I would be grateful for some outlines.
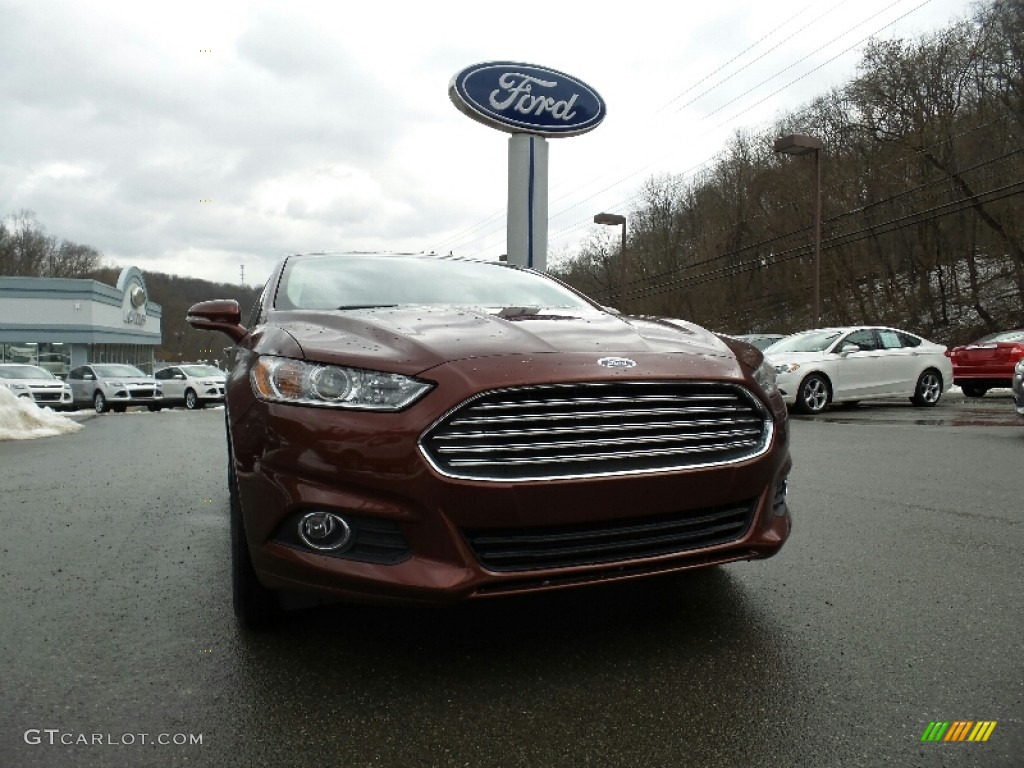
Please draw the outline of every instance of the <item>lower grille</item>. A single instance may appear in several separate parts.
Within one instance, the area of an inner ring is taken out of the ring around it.
[[[464,537],[482,565],[491,571],[524,571],[597,564],[652,557],[723,544],[740,539],[750,527],[755,507],[753,500],[742,503],[655,517],[561,526],[506,529],[463,530]]]
[[[548,385],[491,391],[469,399],[427,430],[420,442],[421,452],[442,475],[462,479],[501,481],[523,481],[658,472],[740,462],[761,454],[770,443],[773,424],[764,406],[741,385],[709,382],[628,382]]]
[[[59,403],[62,399],[62,392],[59,391],[55,392],[49,392],[33,391],[32,394],[33,398],[36,402],[51,403]]]

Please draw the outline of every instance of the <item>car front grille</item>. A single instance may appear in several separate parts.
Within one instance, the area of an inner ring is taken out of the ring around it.
[[[43,389],[32,389],[31,392],[33,399],[37,402],[50,403],[57,403],[61,402],[63,394],[63,390],[52,390],[48,391]]]
[[[482,566],[493,571],[517,571],[549,569],[632,560],[682,552],[732,542],[742,537],[750,527],[755,507],[753,500],[741,503],[654,517],[560,526],[499,529],[462,530],[463,535]]]
[[[715,383],[641,382],[634,383],[549,385],[492,391],[469,399],[427,430],[419,442],[424,455],[439,473],[453,478],[498,481],[527,481],[666,471],[737,462],[762,454],[770,442],[773,422],[755,397],[741,386]]]

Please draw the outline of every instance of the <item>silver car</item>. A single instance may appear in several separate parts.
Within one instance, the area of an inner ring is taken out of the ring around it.
[[[163,402],[163,396],[159,382],[132,365],[109,363],[96,363],[75,368],[69,373],[68,382],[71,386],[74,404],[92,404],[97,413],[103,413],[109,410],[124,412],[128,406],[146,406],[151,410],[159,410]]]
[[[225,373],[215,366],[204,364],[182,364],[165,368],[156,372],[155,377],[160,384],[164,397],[164,407],[181,404],[190,410],[202,409],[207,403],[224,403]]]
[[[0,386],[5,386],[16,396],[33,399],[38,406],[47,406],[57,409],[72,407],[72,392],[70,386],[42,367],[25,364],[1,364],[0,369]]]

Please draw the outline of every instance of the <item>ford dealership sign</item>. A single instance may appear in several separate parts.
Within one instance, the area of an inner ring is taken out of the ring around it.
[[[487,62],[468,67],[454,76],[449,85],[449,96],[457,108],[470,117],[493,128],[512,133],[526,133],[550,137],[579,135],[595,128],[606,116],[606,106],[599,94],[585,83],[559,71],[533,65],[511,62]]]

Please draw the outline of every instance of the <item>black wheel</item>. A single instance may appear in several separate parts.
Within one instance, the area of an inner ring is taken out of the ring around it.
[[[827,379],[819,374],[811,374],[802,381],[799,388],[795,405],[797,412],[807,414],[817,414],[824,410],[830,399],[830,388]]]
[[[912,403],[917,406],[929,407],[934,406],[938,403],[941,398],[943,389],[942,376],[932,368],[923,372],[920,376],[917,382],[914,395],[911,398]]]
[[[204,408],[204,403],[198,397],[195,391],[191,389],[188,389],[185,394],[185,407],[189,410],[195,410]]]
[[[987,392],[989,388],[976,384],[963,384],[961,388],[965,396],[971,398],[982,398]]]
[[[95,391],[93,399],[93,403],[94,409],[98,414],[102,414],[108,411],[109,407],[105,398],[105,397],[101,391]]]
[[[157,404],[151,404],[147,406],[147,407],[150,412],[158,412],[161,410],[162,406]]]
[[[233,459],[229,444],[229,457],[228,480],[230,504],[230,541],[233,608],[237,620],[242,629],[259,630],[272,626],[280,617],[281,609],[277,594],[260,583],[253,567],[246,537]]]

